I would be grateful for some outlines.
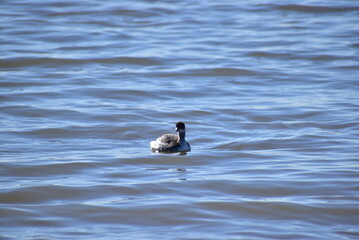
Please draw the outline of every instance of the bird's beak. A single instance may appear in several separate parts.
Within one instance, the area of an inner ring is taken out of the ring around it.
[[[175,131],[178,132],[178,128],[176,126]]]

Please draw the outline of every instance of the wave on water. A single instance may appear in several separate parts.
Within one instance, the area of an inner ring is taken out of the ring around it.
[[[46,1],[2,1],[0,12],[1,43],[0,72],[0,239],[154,239],[160,236],[166,239],[311,239],[316,240],[359,238],[358,149],[359,112],[358,57],[358,5],[355,0],[302,2],[258,0],[250,1],[155,1],[149,0],[129,1]],[[175,133],[176,121],[186,122],[186,138],[193,150],[186,154],[151,153],[149,143],[162,134]]]

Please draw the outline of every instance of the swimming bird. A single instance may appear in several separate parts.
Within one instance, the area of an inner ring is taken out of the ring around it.
[[[161,136],[154,141],[151,141],[150,144],[151,150],[155,152],[165,152],[169,153],[174,152],[187,152],[191,151],[191,147],[185,139],[185,124],[182,122],[177,122],[175,132],[176,130],[177,134],[165,134]]]

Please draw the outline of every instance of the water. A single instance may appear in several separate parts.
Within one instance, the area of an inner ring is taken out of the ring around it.
[[[0,117],[1,121],[0,146],[0,239],[178,239],[359,239],[359,202],[359,97],[358,93],[359,3],[355,1],[304,1],[297,3],[288,0],[278,1],[149,1],[35,1],[2,1],[0,11],[1,87]],[[188,139],[193,151],[185,155],[173,154],[154,154],[149,151],[149,142],[164,133],[173,133],[175,121],[186,122]]]

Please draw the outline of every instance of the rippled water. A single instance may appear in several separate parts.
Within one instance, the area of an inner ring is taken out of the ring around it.
[[[158,237],[171,239],[359,239],[359,81],[359,3],[355,1],[242,1],[172,1],[168,0],[106,1],[14,1],[1,1],[0,16],[0,88],[0,117],[1,121],[0,144],[0,239],[154,239]],[[187,154],[154,154],[149,151],[149,142],[164,133],[173,132],[175,122],[181,120],[187,124],[187,137],[193,151]]]

